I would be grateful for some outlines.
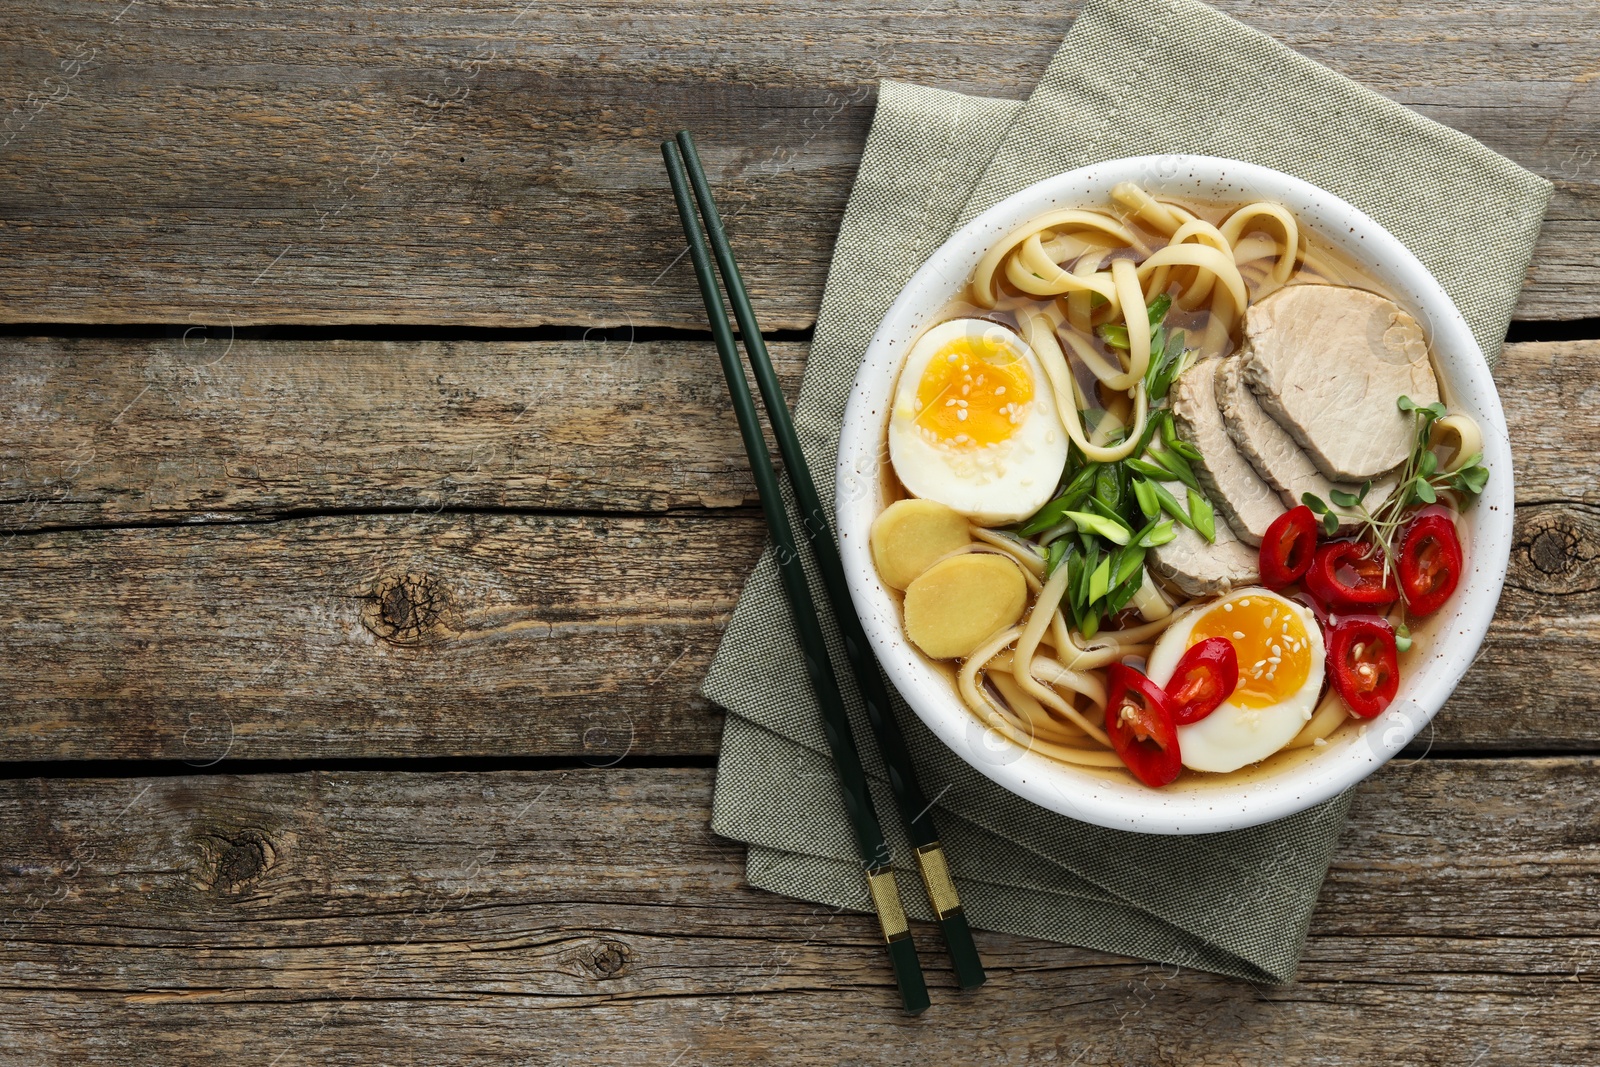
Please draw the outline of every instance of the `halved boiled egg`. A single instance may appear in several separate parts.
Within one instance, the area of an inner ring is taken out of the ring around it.
[[[939,502],[986,526],[1019,521],[1035,513],[1053,495],[1066,461],[1068,440],[1047,378],[1034,352],[1017,334],[999,324],[981,319],[957,319],[931,328],[911,348],[897,381],[888,433],[890,457],[897,476],[911,495]]]
[[[1205,719],[1176,729],[1183,765],[1198,771],[1229,772],[1266,758],[1284,747],[1306,725],[1318,701],[1324,676],[1325,656],[1321,631],[1311,610],[1265,589],[1253,587],[1234,592],[1174,623],[1158,640],[1148,662],[1147,675],[1165,688],[1185,650],[1203,640],[1223,636],[1233,643],[1238,659],[1238,683],[1232,695]]]

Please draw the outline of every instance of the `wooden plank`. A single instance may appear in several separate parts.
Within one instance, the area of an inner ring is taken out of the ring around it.
[[[335,0],[270,13],[233,1],[181,9],[25,0],[12,8],[0,54],[0,95],[7,112],[0,134],[0,316],[10,321],[327,322],[699,325],[702,317],[662,180],[656,144],[682,124],[699,131],[755,297],[770,329],[810,324],[880,77],[897,77],[990,95],[1025,95],[1070,23],[1074,7],[1029,0],[996,34],[990,10],[948,1],[930,6],[867,0],[831,5],[711,2],[686,11],[619,3],[364,5]],[[1519,317],[1541,319],[1600,315],[1600,188],[1592,146],[1600,129],[1600,54],[1590,1],[1329,6],[1324,0],[1224,1],[1220,6],[1306,53],[1481,140],[1560,185]]]
[[[1557,343],[1508,344],[1503,350],[1503,358],[1495,374],[1504,410],[1513,454],[1516,495],[1518,505],[1568,503],[1600,504],[1600,486],[1582,472],[1592,467],[1586,457],[1600,453],[1600,381],[1592,371],[1600,357],[1600,340]]]
[[[636,519],[529,515],[405,513],[249,524],[40,534],[11,540],[0,564],[0,673],[0,741],[10,759],[162,757],[209,763],[222,758],[494,754],[586,756],[608,764],[627,755],[715,751],[718,722],[696,690],[764,534],[758,524],[705,518]]]
[[[921,1020],[898,1013],[869,920],[744,888],[742,847],[708,833],[711,771],[663,770],[430,775],[340,774],[104,781],[12,781],[0,788],[2,823],[12,828],[0,880],[7,911],[0,952],[9,1008],[0,1021],[9,1063],[203,1062],[244,1055],[278,1064],[384,1062],[470,1062],[585,1062],[744,1064],[788,1063],[1402,1063],[1591,1064],[1600,1050],[1600,989],[1595,980],[1592,886],[1600,871],[1600,764],[1587,758],[1420,762],[1386,769],[1364,784],[1316,913],[1298,981],[1273,989],[1012,936],[979,933],[992,981],[976,994],[957,994],[930,927],[917,930],[936,1003]]]
[[[184,521],[180,526],[35,532],[9,538],[0,565],[0,734],[11,758],[274,758],[504,754],[587,756],[714,754],[720,718],[695,692],[764,535],[749,511],[661,516],[547,515],[536,509],[747,501],[750,486],[704,345],[636,346],[612,373],[584,345],[331,346],[335,359],[313,360],[301,345],[250,343],[200,373],[163,345],[49,341],[12,344],[1,471],[13,523]],[[1600,501],[1579,459],[1600,452],[1600,423],[1587,368],[1600,343],[1511,346],[1502,374],[1518,460],[1518,541],[1498,622],[1477,665],[1424,741],[1447,749],[1592,748],[1599,727]],[[801,357],[795,346],[779,346],[791,384]],[[561,392],[546,387],[552,365],[566,373]]]
[[[710,344],[680,342],[416,343],[230,341],[224,334],[156,341],[0,339],[0,530],[265,517],[329,510],[514,508],[635,513],[758,502],[714,350]],[[797,388],[806,346],[774,343],[773,358],[791,394]]]
[[[413,343],[231,341],[226,333],[159,340],[0,338],[0,530],[262,518],[324,511],[501,508],[641,512],[757,503],[713,348],[701,342]],[[1520,503],[1600,502],[1579,460],[1600,453],[1600,341],[1508,345],[1498,374],[1516,459]],[[806,346],[779,342],[771,351],[791,398],[797,389]]]

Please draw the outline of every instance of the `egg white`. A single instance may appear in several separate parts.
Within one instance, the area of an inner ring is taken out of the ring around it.
[[[983,525],[998,525],[1018,521],[1033,515],[1054,494],[1067,458],[1068,438],[1056,407],[1050,383],[1035,353],[1019,336],[999,324],[981,319],[956,319],[931,328],[912,347],[902,367],[895,392],[888,431],[889,456],[898,479],[912,495],[941,503]],[[1032,380],[1033,398],[1022,407],[1021,420],[1006,440],[977,448],[961,448],[937,440],[917,426],[917,392],[929,362],[943,347],[963,336],[988,337],[1019,356]]]
[[[1320,628],[1311,610],[1263,588],[1253,587],[1235,591],[1173,624],[1158,640],[1147,663],[1147,676],[1164,688],[1171,679],[1198,619],[1211,610],[1220,610],[1223,603],[1245,599],[1263,598],[1297,615],[1308,637],[1310,663],[1306,680],[1294,694],[1276,704],[1252,709],[1227,700],[1201,721],[1177,727],[1180,753],[1184,766],[1194,770],[1223,773],[1260,761],[1280,750],[1301,731],[1319,700],[1325,669],[1325,649]],[[1241,662],[1241,673],[1250,666]]]

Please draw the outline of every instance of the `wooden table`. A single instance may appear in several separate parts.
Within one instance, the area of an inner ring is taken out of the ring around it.
[[[696,129],[788,385],[797,384],[834,234],[872,111],[873,83],[886,75],[996,95],[1024,95],[1072,19],[1070,4],[708,3],[259,4],[12,0],[0,38],[0,299],[0,487],[0,847],[0,1057],[7,1063],[1266,1063],[1593,1064],[1600,1055],[1600,698],[1600,16],[1597,0],[1330,4],[1325,0],[1226,0],[1230,13],[1551,178],[1557,190],[1499,376],[1517,449],[1517,543],[1498,621],[1479,661],[1421,745],[1362,786],[1293,986],[1265,988],[1016,937],[980,934],[992,983],[964,997],[930,949],[935,1008],[917,1021],[901,1016],[868,921],[744,887],[742,848],[707,830],[720,716],[695,692],[764,535],[658,161],[657,143],[682,124]]]

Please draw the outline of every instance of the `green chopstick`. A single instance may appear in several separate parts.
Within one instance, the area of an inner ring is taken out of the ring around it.
[[[941,926],[960,988],[973,988],[983,984],[986,976],[949,869],[929,802],[919,784],[905,740],[893,716],[888,691],[852,603],[833,533],[806,462],[784,397],[690,133],[682,129],[676,137],[767,412],[809,538],[828,599],[833,606],[849,660],[888,773],[891,790],[915,854],[925,891]]]
[[[867,874],[869,891],[889,953],[905,1010],[915,1014],[925,1010],[930,1001],[890,863],[891,853],[871,801],[868,786],[802,568],[775,471],[764,440],[684,174],[683,161],[676,144],[668,140],[661,148],[740,430],[779,563],[810,681],[822,710],[823,727],[833,758],[843,800]]]

